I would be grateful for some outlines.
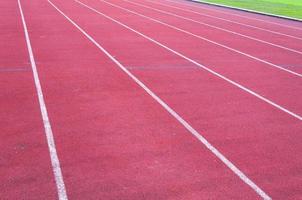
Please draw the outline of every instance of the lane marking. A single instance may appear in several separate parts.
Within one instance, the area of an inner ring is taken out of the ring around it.
[[[302,30],[302,28],[297,27],[283,24],[281,23],[273,22],[265,20],[259,19],[252,17],[248,17],[243,15],[235,14],[230,12],[222,11],[217,9],[211,8],[204,8],[200,6],[194,6],[190,4],[190,5],[188,4],[177,2],[169,0],[165,0],[165,1],[179,4],[180,5],[184,5],[196,8],[204,9],[205,10],[214,11],[219,13],[223,13],[229,15],[231,15],[244,18],[263,22],[270,24],[273,24],[281,26],[288,28],[299,30]]]
[[[0,66],[0,72],[4,72],[2,73],[7,72],[27,72],[31,71],[31,68],[27,67],[28,66],[20,67],[22,66],[18,67],[12,67],[4,66]]]
[[[259,39],[249,36],[233,31],[216,26],[206,23],[194,20],[193,19],[178,15],[173,13],[158,9],[152,7],[137,3],[127,0],[121,0],[127,2],[128,2],[132,4],[150,9],[162,13],[176,17],[182,19],[193,22],[199,24],[203,25],[216,29],[230,33],[236,35],[253,40],[259,42],[276,47],[289,51],[295,53],[302,55],[302,52],[297,50],[286,47],[272,43]]]
[[[105,49],[97,42],[86,32],[77,24],[64,13],[49,0],[47,1],[61,14],[84,35],[99,49],[107,56],[123,71],[134,81],[143,89],[157,102],[168,112],[180,123],[192,134],[201,142],[215,155],[230,169],[243,181],[248,185],[259,195],[264,199],[268,200],[272,199],[261,189],[242,172],[211,144],[197,131],[187,122],[178,114],[162,100],[154,93],[143,83],[135,76],[129,71],[117,60]],[[116,22],[118,22],[108,16],[101,14],[106,18]],[[80,4],[82,2],[76,1]]]
[[[219,17],[206,14],[190,10],[181,8],[179,7],[169,5],[153,1],[147,0],[144,1],[155,3],[153,4],[158,4],[164,6],[174,8],[180,10],[182,10],[188,12],[194,13],[201,16],[204,16],[212,18],[217,19],[231,23],[236,24],[247,27],[259,30],[265,31],[270,33],[287,37],[299,40],[302,40],[302,38],[300,37],[298,37],[275,31],[270,30],[263,28],[258,27],[256,26],[245,24],[238,22],[234,21]]]
[[[34,56],[27,27],[20,0],[18,0],[19,9],[21,14],[22,21],[26,42],[29,56],[31,64],[34,80],[37,94],[39,102],[41,114],[43,121],[43,123],[47,140],[48,147],[50,155],[52,167],[56,184],[59,200],[68,200],[67,196],[65,186],[63,179],[62,173],[59,160],[57,153],[53,134],[50,121],[49,120],[48,114],[42,90],[38,73]]]
[[[195,34],[185,30],[179,28],[161,21],[144,15],[133,11],[114,4],[108,2],[104,0],[100,0],[100,1],[108,4],[114,7],[124,10],[128,12],[139,16],[163,25],[178,31],[192,36],[205,41],[224,48],[237,53],[245,56],[257,61],[271,66],[278,69],[289,73],[299,77],[302,78],[302,74],[298,73],[288,69],[284,68],[280,66],[264,60],[251,55],[235,49],[225,45],[219,43],[201,36]]]
[[[193,70],[197,68],[195,66],[181,65],[183,66],[171,65],[167,65],[165,66],[125,66],[125,68],[132,71],[133,70],[148,71],[165,70],[174,70],[172,71],[179,70]]]

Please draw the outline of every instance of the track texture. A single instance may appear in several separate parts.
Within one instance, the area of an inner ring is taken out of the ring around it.
[[[253,199],[264,198],[240,178],[186,129],[177,119],[172,116],[141,87],[137,84],[60,13],[59,9],[79,26],[131,73],[204,137],[272,199],[302,199],[302,147],[301,143],[302,87],[302,29],[301,23],[179,0],[173,1],[84,0],[80,1],[65,0],[41,1],[21,1],[28,30],[60,161],[68,198],[73,199]],[[34,84],[17,1],[1,2],[0,56],[1,120],[1,145],[3,154],[0,158],[0,172],[1,176],[0,193],[4,199],[56,199],[57,193]],[[212,70],[237,84],[236,86],[206,69]],[[256,96],[269,100],[273,105]],[[283,110],[295,113],[296,117]]]

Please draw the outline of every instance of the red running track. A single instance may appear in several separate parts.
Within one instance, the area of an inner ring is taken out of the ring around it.
[[[135,4],[120,0],[111,1],[85,0],[81,3],[73,1],[53,0],[52,4],[47,1],[21,1],[22,7],[37,67],[59,159],[67,197],[62,199],[267,199],[302,199],[301,149],[302,82],[300,76],[272,66],[273,64],[301,75],[301,55],[290,51],[215,29],[153,10],[144,6],[162,10],[244,34],[275,44],[301,51],[302,40],[274,34],[258,29],[249,30],[238,24],[228,24],[224,21],[204,18],[196,14],[174,8],[193,9],[198,13],[207,8],[207,14],[252,25],[274,31],[282,29],[282,33],[299,37],[302,33],[300,23],[182,1],[173,2],[165,1],[131,1]],[[63,191],[56,191],[56,184],[47,145],[30,63],[18,3],[14,2],[1,2],[1,47],[0,51],[1,101],[1,144],[3,155],[0,160],[1,186],[1,196],[5,199],[53,199]],[[173,117],[165,108],[132,79],[114,61],[119,62],[126,71],[132,74],[148,88],[179,115]],[[179,121],[180,116],[221,153],[215,155]],[[110,57],[94,45],[99,45],[114,57]],[[79,26],[90,36],[90,40],[80,31]],[[237,14],[256,19],[244,20]],[[73,25],[65,16],[70,17],[79,27]],[[240,179],[237,175],[239,169],[245,178]],[[236,166],[238,170],[230,169],[230,163]],[[158,6],[159,2],[173,7]],[[230,160],[222,162],[222,157]],[[251,57],[238,53],[243,52]],[[250,180],[254,185],[248,184]]]

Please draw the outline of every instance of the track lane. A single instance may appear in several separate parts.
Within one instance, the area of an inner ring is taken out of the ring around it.
[[[236,30],[243,34],[262,39],[263,37],[267,38],[269,42],[275,43],[280,45],[284,45],[284,41],[289,40],[288,44],[290,48],[297,49],[301,49],[301,45],[295,43],[297,42],[301,42],[301,36],[292,36],[284,33],[280,33],[280,32],[253,26],[247,24],[234,21],[230,20],[226,17],[218,17],[188,8],[184,7],[180,7],[173,4],[166,4],[161,2],[153,1],[145,1],[153,5],[157,5],[159,9],[165,8],[169,9],[169,11],[178,13],[181,12],[187,16],[195,20],[204,22],[218,26],[227,29],[232,29],[236,26]],[[271,37],[266,37],[269,35]]]
[[[128,199],[196,199],[212,197],[221,199],[226,198],[245,198],[253,199],[257,198],[256,194],[228,170],[196,140],[189,134],[143,91],[124,74],[114,66],[112,62],[100,52],[69,23],[45,2],[28,2],[24,9],[29,15],[28,27],[32,28],[43,22],[43,26],[32,32],[32,42],[40,72],[50,117],[53,121],[53,128],[57,141],[57,149],[61,158],[61,163],[69,197],[74,198],[97,199],[95,198],[115,199],[119,198]],[[91,15],[80,9],[75,10],[69,2],[60,2],[65,5],[65,10],[74,14],[77,21],[81,18],[90,19]],[[158,49],[159,59],[180,64],[183,62],[164,51]],[[97,24],[101,24],[107,29],[93,29],[109,34],[108,29],[114,25],[107,21],[98,21]],[[124,45],[135,45],[139,43],[152,48],[155,46],[143,40],[133,42]],[[107,35],[113,46],[117,44],[112,35]],[[137,60],[130,55],[129,59],[138,64]],[[236,192],[240,184],[241,193]],[[127,42],[134,36],[127,36]],[[149,53],[145,50],[143,56]],[[90,25],[95,26],[93,21]],[[139,59],[142,63],[146,61]]]
[[[102,1],[109,5],[117,7],[130,13],[135,14],[153,21],[156,23],[164,23],[178,31],[186,32],[210,43],[217,45],[217,46],[247,57],[247,59],[250,59],[267,64],[272,67],[276,67],[282,70],[291,70],[287,72],[289,73],[297,75],[301,77],[302,71],[301,62],[302,56],[301,52],[296,53],[274,47],[266,44],[262,44],[242,37],[237,37],[232,34],[226,33],[219,30],[213,29],[206,26],[196,26],[196,23],[188,22],[170,15],[163,14],[153,10],[148,7],[142,7],[137,4],[133,4],[128,1],[115,1],[111,3],[107,1]]]
[[[267,105],[256,102],[248,95],[243,95],[233,88],[229,87],[224,84],[218,84],[217,79],[211,80],[207,73],[202,79],[200,74],[197,75],[188,69],[180,71],[176,74],[175,69],[172,71],[166,66],[161,66],[151,65],[150,54],[146,47],[143,52],[141,44],[131,42],[131,48],[127,48],[128,43],[123,43],[123,47],[128,50],[124,51],[120,48],[121,41],[113,38],[122,35],[129,40],[130,34],[125,31],[122,34],[115,29],[113,30],[116,35],[112,35],[112,29],[96,29],[96,21],[100,20],[99,24],[103,24],[102,16],[94,17],[92,13],[85,12],[85,18],[79,18],[78,15],[81,11],[73,7],[69,11],[71,5],[63,2],[56,1],[61,7],[66,12],[73,18],[107,48],[119,59],[127,66],[149,86],[187,119],[199,130],[204,130],[206,135],[225,152],[233,158],[247,171],[255,177],[257,181],[264,185],[278,198],[283,199],[294,197],[298,197],[302,194],[292,191],[299,191],[299,180],[294,180],[294,168],[298,166],[301,161],[298,156],[291,152],[299,152],[299,146],[296,139],[299,135],[301,127],[299,121],[294,121],[286,116],[282,115],[276,114],[274,109],[268,108]],[[124,14],[112,12],[106,8],[107,12],[121,17]],[[201,80],[205,81],[203,87],[207,86],[211,88],[201,88]],[[138,65],[132,66],[136,62],[140,63],[145,62],[144,66]],[[147,24],[142,20],[136,19],[146,26]],[[145,56],[141,57],[139,56],[145,52]],[[220,90],[216,90],[213,88],[224,88]],[[275,179],[277,174],[282,176]],[[209,81],[213,81],[213,84],[209,84]],[[251,161],[254,165],[251,169]],[[103,5],[101,9],[106,9]],[[154,55],[162,54],[158,52]],[[258,112],[254,112],[256,107]],[[297,144],[293,145],[295,140]],[[137,45],[136,49],[133,45]],[[270,148],[274,145],[274,149]]]
[[[176,30],[161,24],[114,7],[109,5],[103,4],[106,8],[105,12],[110,16],[110,12],[115,12],[124,13],[124,15],[118,15],[117,19],[134,28],[150,36],[177,51],[202,64],[236,82],[241,84],[280,105],[281,104],[298,115],[302,112],[302,108],[299,99],[289,99],[288,96],[295,96],[299,90],[301,78],[298,78],[260,63],[260,64],[248,59],[243,56],[238,55],[209,43]],[[141,26],[141,23],[145,23],[149,26]],[[160,31],[162,34],[152,31],[154,30]],[[176,40],[173,38],[184,38],[181,40]],[[99,6],[102,2],[95,1]],[[138,16],[141,21],[137,21]],[[278,87],[276,87],[276,83],[278,83]]]
[[[285,50],[289,51],[293,53],[301,54],[302,52],[301,52],[297,50],[286,47],[284,45],[279,45],[272,43],[269,42],[262,39],[260,39],[253,37],[247,35],[241,34],[235,30],[229,29],[225,29],[218,26],[216,26],[212,24],[208,24],[203,22],[199,20],[197,21],[183,15],[178,14],[164,10],[163,10],[160,8],[156,8],[152,6],[144,5],[146,4],[141,4],[141,0],[140,2],[135,2],[133,1],[123,0],[129,3],[143,7],[168,15],[187,21],[192,22],[197,24],[195,25],[201,25],[207,27],[208,27],[211,29],[220,30],[220,31],[229,33],[237,36],[240,37],[252,40],[255,42],[259,42],[267,45],[272,46]]]
[[[56,199],[57,195],[55,183],[52,172],[48,150],[43,127],[43,123],[39,109],[38,98],[36,94],[34,83],[22,26],[21,18],[17,1],[1,1],[0,4],[0,103],[0,145],[1,149],[0,164],[0,174],[1,178],[0,187],[0,193],[1,199]]]
[[[42,87],[40,82],[39,75],[32,47],[26,21],[24,15],[24,14],[20,0],[18,0],[18,4],[21,15],[22,23],[24,31],[24,35],[25,37],[32,70],[36,91],[38,98],[41,115],[45,132],[45,136],[47,141],[50,157],[52,167],[58,193],[58,196],[59,200],[67,200],[66,188],[65,187],[60,166],[60,162],[57,154],[53,132],[51,127],[51,123],[48,116],[47,107],[45,103],[43,91]]]

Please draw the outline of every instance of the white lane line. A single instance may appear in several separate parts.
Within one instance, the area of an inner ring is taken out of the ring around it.
[[[128,12],[139,16],[163,25],[173,29],[179,31],[197,38],[213,44],[218,46],[229,50],[247,57],[249,57],[249,58],[268,65],[270,66],[286,72],[292,74],[301,78],[302,76],[302,74],[300,74],[291,70],[284,68],[280,66],[264,60],[251,55],[235,49],[225,45],[219,43],[201,36],[195,34],[185,30],[179,28],[161,21],[144,15],[125,8],[108,2],[104,0],[99,0],[110,5],[126,11]]]
[[[95,12],[112,21],[131,31],[152,42],[171,52],[188,61],[218,77],[241,89],[246,92],[260,99],[265,102],[282,111],[301,121],[302,121],[302,117],[287,109],[282,106],[279,105],[255,92],[232,80],[218,73],[190,58],[170,48],[159,42],[128,26],[114,19],[83,3],[77,0],[74,0],[77,2],[87,8]]]
[[[186,9],[181,8],[179,7],[168,5],[164,3],[154,2],[156,1],[145,0],[145,1],[164,6],[169,7],[180,10],[196,14],[202,16],[210,17],[211,18],[217,19],[231,23],[247,27],[263,31],[278,35],[279,35],[291,38],[298,40],[302,40],[302,38],[287,34],[275,31],[270,30],[263,28],[255,26],[242,23],[231,20],[226,19],[224,18],[211,15],[199,12]]]
[[[259,195],[264,199],[269,200],[272,199],[251,180],[232,163],[221,153],[212,145],[197,131],[187,122],[170,107],[154,93],[143,83],[135,76],[129,71],[117,60],[105,49],[97,42],[77,24],[58,8],[49,0],[47,1],[60,13],[71,23],[80,31],[98,48],[105,54],[123,71],[134,81],[142,88],[157,102],[168,112],[180,123],[192,134],[201,142],[215,155],[230,169],[243,181],[248,185]],[[101,14],[106,18],[118,23],[118,22],[108,16]],[[81,2],[77,2],[81,4]]]
[[[169,12],[159,9],[157,9],[152,7],[137,3],[127,0],[122,0],[124,1],[132,4],[152,10],[162,13],[172,16],[189,21],[199,24],[203,25],[216,29],[226,32],[236,35],[246,38],[262,43],[273,46],[279,48],[295,53],[302,55],[302,52],[297,50],[286,47],[272,43],[259,39],[249,36],[233,31],[216,26],[206,23],[194,20],[193,19],[182,16]]]
[[[68,200],[67,196],[60,165],[55,145],[55,143],[51,126],[49,119],[47,110],[43,95],[42,88],[40,82],[38,73],[32,48],[25,19],[20,1],[21,0],[18,0],[18,3],[21,15],[23,26],[25,37],[29,55],[30,60],[33,74],[36,90],[38,97],[40,108],[41,113],[43,121],[48,146],[51,160],[52,167],[56,183],[59,200]]]
[[[266,20],[259,19],[252,17],[250,17],[242,15],[229,12],[223,11],[217,9],[211,8],[207,8],[199,6],[194,6],[191,4],[189,5],[189,4],[177,2],[173,0],[174,1],[168,0],[164,0],[168,2],[176,3],[183,6],[185,5],[186,6],[190,6],[190,7],[202,9],[212,11],[229,15],[231,15],[244,18],[263,22],[270,24],[272,24],[284,27],[298,30],[302,30],[302,28],[297,27],[283,24],[281,23],[274,22]]]

